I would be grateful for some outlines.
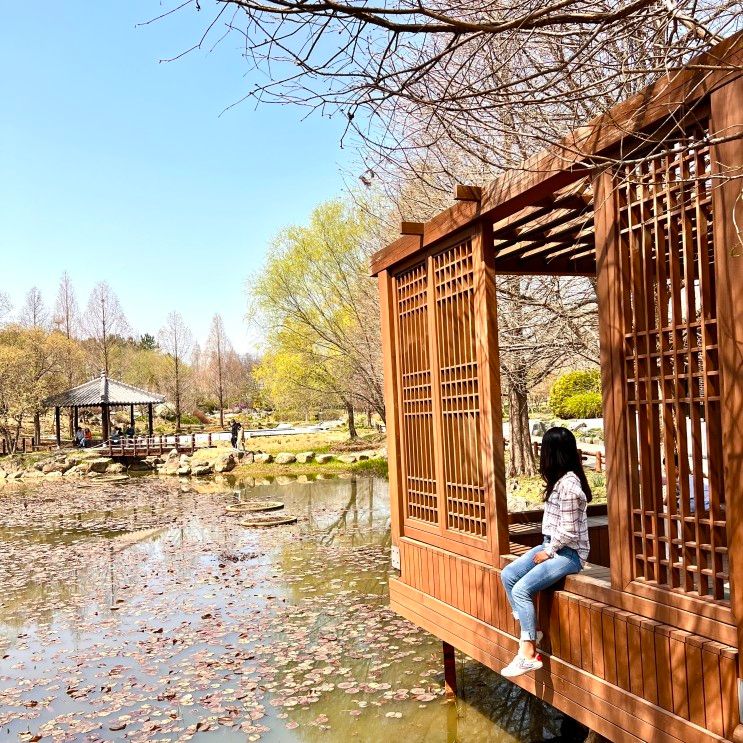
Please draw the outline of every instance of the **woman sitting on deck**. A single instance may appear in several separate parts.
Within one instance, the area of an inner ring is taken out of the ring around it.
[[[515,658],[501,672],[504,677],[514,677],[542,668],[541,656],[535,650],[542,633],[537,631],[533,598],[536,593],[551,586],[569,574],[578,573],[585,564],[589,553],[589,544],[586,512],[587,502],[591,502],[592,494],[585,475],[574,435],[564,427],[553,427],[546,432],[541,442],[540,473],[545,482],[545,506],[542,524],[543,544],[535,547],[503,569],[501,578],[515,616],[521,624],[520,648]]]

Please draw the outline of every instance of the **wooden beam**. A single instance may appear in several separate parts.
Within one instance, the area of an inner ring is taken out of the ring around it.
[[[580,179],[593,170],[595,157],[604,157],[625,139],[663,121],[681,109],[689,107],[718,88],[743,75],[743,30],[692,60],[689,65],[668,74],[639,93],[586,125],[577,129],[561,141],[525,161],[519,169],[508,171],[482,190],[482,202],[461,201],[425,224],[423,244],[418,248],[411,245],[402,250],[396,242],[375,254],[372,259],[373,275],[441,239],[451,233],[466,226],[480,216],[496,222],[548,198],[560,189]]]
[[[741,179],[743,175],[743,79],[739,79],[711,95],[710,136],[729,140],[711,147],[711,161],[714,175],[719,179],[713,189],[714,247],[717,296],[717,316],[721,389],[722,449],[724,465],[724,485],[727,519],[727,536],[732,610],[738,632],[739,663],[738,676],[743,679],[743,662],[739,653],[743,645],[743,550],[734,546],[743,543],[743,374],[743,246],[739,225],[743,224],[743,203],[741,199]]]
[[[458,201],[480,201],[482,197],[482,190],[479,186],[456,184],[454,192],[454,198]]]
[[[623,591],[632,577],[629,518],[628,511],[630,507],[628,474],[629,460],[625,430],[628,407],[624,385],[624,326],[619,257],[619,223],[612,173],[607,170],[598,176],[594,182],[595,203],[597,207],[595,214],[595,229],[601,370],[606,451],[611,453],[606,462],[606,475],[609,511],[609,535],[611,554],[616,557],[611,562],[611,584],[613,589]]]
[[[401,221],[400,234],[403,235],[410,235],[421,236],[424,234],[424,230],[425,224],[420,222]]]
[[[478,383],[480,391],[480,405],[481,421],[480,430],[481,470],[489,520],[488,525],[489,544],[495,561],[499,555],[508,551],[508,511],[505,470],[505,447],[503,435],[498,328],[495,259],[492,242],[492,231],[488,224],[483,224],[479,234],[473,240],[475,339],[478,367]]]
[[[387,442],[389,473],[390,519],[392,545],[396,548],[403,532],[404,516],[404,506],[400,464],[400,434],[398,426],[399,400],[396,343],[394,328],[394,317],[397,312],[393,280],[386,270],[378,274],[378,284],[380,311],[384,389],[385,419]]]

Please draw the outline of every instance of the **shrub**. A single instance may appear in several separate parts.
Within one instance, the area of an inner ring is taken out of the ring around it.
[[[600,393],[596,392],[581,392],[570,397],[564,402],[565,418],[593,418],[602,416],[602,397]]]
[[[592,416],[574,416],[567,410],[566,403],[571,397],[585,393],[597,393],[600,402],[601,387],[600,374],[598,369],[586,370],[573,371],[563,375],[557,380],[550,391],[549,402],[553,414],[561,418],[582,417],[594,417]],[[600,414],[601,407],[599,403],[598,409]]]

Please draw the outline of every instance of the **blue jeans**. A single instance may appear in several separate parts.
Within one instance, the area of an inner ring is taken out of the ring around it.
[[[566,576],[581,571],[582,565],[578,553],[570,547],[561,548],[555,556],[537,565],[534,561],[534,556],[545,548],[549,541],[549,537],[544,536],[544,544],[536,546],[520,557],[509,564],[502,570],[501,577],[510,604],[517,615],[521,626],[521,640],[537,641],[536,613],[532,597],[540,591],[546,589]]]

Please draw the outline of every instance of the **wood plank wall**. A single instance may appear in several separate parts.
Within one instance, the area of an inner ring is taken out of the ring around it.
[[[540,625],[545,631],[544,648],[549,657],[547,674],[539,680],[567,698],[562,708],[580,719],[588,719],[589,714],[575,714],[591,708],[593,696],[600,707],[612,704],[617,708],[600,712],[611,725],[632,732],[644,741],[708,741],[731,738],[738,721],[737,694],[737,649],[620,608],[564,590],[545,593],[538,606]],[[476,658],[498,671],[511,658],[517,646],[518,626],[512,615],[500,578],[500,570],[409,539],[401,540],[401,578],[391,582],[392,608]],[[656,737],[642,738],[643,726],[651,726]],[[614,740],[629,740],[614,730],[608,736]],[[494,642],[501,649],[494,653]]]

